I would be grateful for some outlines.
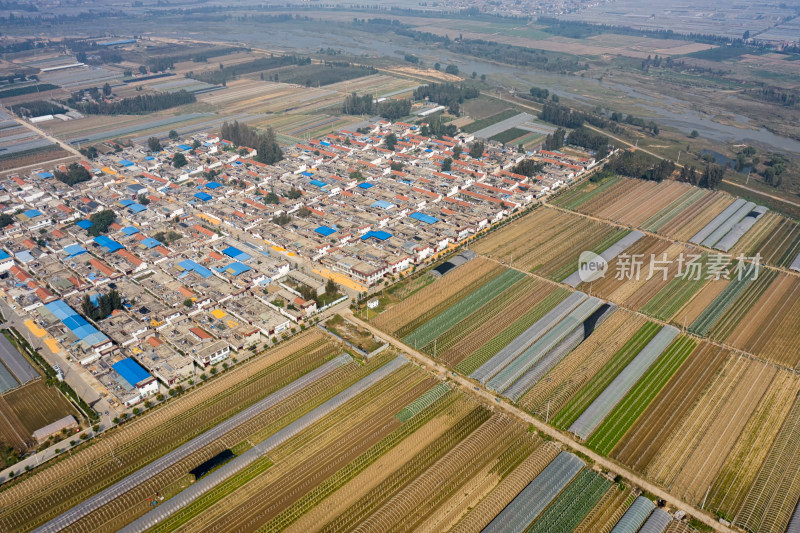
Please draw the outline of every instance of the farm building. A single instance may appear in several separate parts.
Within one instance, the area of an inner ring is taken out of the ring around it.
[[[154,377],[150,374],[132,358],[126,358],[112,365],[113,369],[132,387],[138,389],[140,397],[144,397],[149,396],[158,392],[158,383]]]
[[[59,320],[68,330],[67,336],[71,342],[67,344],[80,346],[84,352],[80,359],[81,364],[86,365],[99,358],[101,354],[113,348],[113,343],[107,336],[98,330],[62,300],[57,300],[44,305],[44,309],[55,319]]]
[[[62,430],[76,428],[78,427],[78,422],[71,414],[61,419],[51,423],[33,432],[33,436],[37,443],[41,443],[45,441],[50,437],[61,432]]]

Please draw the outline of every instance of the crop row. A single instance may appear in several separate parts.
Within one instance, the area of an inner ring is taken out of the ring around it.
[[[452,533],[463,533],[480,531],[484,528],[528,485],[554,460],[559,453],[558,446],[550,442],[539,442],[538,446],[513,470],[483,499],[472,509],[451,529]]]
[[[744,501],[741,511],[737,515],[733,523],[752,532],[781,532],[785,530],[800,494],[800,429],[800,401],[797,397],[764,461],[759,472]]]
[[[503,312],[516,301],[527,294],[530,289],[539,282],[534,277],[526,276],[521,280],[514,284],[499,295],[456,324],[436,339],[437,345],[437,354],[443,354],[454,345],[476,329],[483,326]],[[429,342],[423,350],[427,353],[432,353],[432,346]]]
[[[310,335],[310,343],[293,354],[284,350],[276,351],[277,361],[266,355],[263,362],[272,361],[272,365],[259,369],[260,361],[255,361],[252,375],[242,380],[244,369],[236,370],[235,376],[227,375],[217,381],[228,385],[220,390],[217,382],[213,382],[194,391],[179,402],[174,402],[141,418],[100,439],[103,444],[92,446],[44,471],[15,487],[0,494],[0,500],[12,498],[3,502],[0,520],[13,524],[12,529],[32,522],[39,523],[85,499],[88,493],[112,484],[198,434],[228,418],[255,401],[288,384],[336,352],[336,346],[317,335]],[[18,500],[14,495],[24,489],[30,489],[39,484],[35,493]],[[77,463],[70,472],[62,472],[64,463]],[[42,481],[49,481],[48,486],[41,486]],[[91,469],[85,466],[88,459]]]
[[[618,242],[631,232],[624,230],[615,230],[607,226],[599,232],[599,240],[597,240],[594,234],[566,251],[559,257],[557,262],[546,269],[541,270],[543,276],[546,270],[550,270],[548,277],[553,280],[561,282],[579,269],[578,256],[573,253],[576,248],[580,248],[580,251],[586,250],[590,250],[599,255]]]
[[[689,299],[708,282],[703,276],[698,276],[699,279],[693,279],[686,277],[677,277],[673,279],[641,308],[641,312],[661,320],[668,321],[678,310],[682,308]],[[707,262],[708,255],[704,252],[698,262],[704,266]]]
[[[692,323],[689,327],[689,331],[702,336],[706,335],[711,328],[752,281],[751,277],[744,277],[741,279],[735,279],[730,281],[721,292],[702,312]]]
[[[462,292],[475,282],[479,281],[483,282],[483,277],[500,267],[493,262],[477,257],[437,280],[420,290],[416,291],[409,297],[384,311],[372,320],[375,326],[387,332],[394,332],[405,324],[438,305],[443,301]]]
[[[325,532],[340,531],[351,531],[370,514],[440,458],[473,431],[491,417],[490,411],[482,407],[476,407],[468,415],[457,422],[433,443],[409,460],[361,498],[357,504],[350,507],[338,516],[323,526],[321,531]]]
[[[485,283],[468,295],[421,325],[403,338],[406,345],[424,347],[449,329],[500,294],[524,277],[524,273],[511,269],[507,269],[499,275]]]
[[[527,314],[535,303],[546,298],[556,290],[554,286],[536,280],[533,286],[525,291],[520,290],[521,295],[502,310],[503,320],[487,320],[474,327],[461,339],[444,351],[438,350],[436,355],[451,366],[457,365],[504,330],[508,324],[512,324]],[[527,279],[535,280],[535,278],[531,277]]]
[[[734,331],[737,326],[753,307],[760,298],[778,276],[777,271],[769,269],[761,272],[758,278],[747,285],[744,290],[713,325],[708,332],[709,337],[720,340],[725,339]]]
[[[665,208],[661,210],[644,222],[641,226],[644,229],[653,232],[657,232],[664,226],[690,206],[706,195],[706,190],[691,188],[680,197]]]
[[[739,509],[763,462],[800,388],[800,381],[795,374],[785,371],[780,371],[771,385],[769,390],[749,420],[740,437],[728,455],[709,492],[707,507],[731,519]]]
[[[293,523],[302,515],[339,489],[359,474],[407,437],[429,422],[455,401],[458,394],[451,390],[448,394],[439,397],[425,409],[421,416],[410,417],[405,423],[374,445],[368,450],[327,479],[312,491],[308,493],[265,525],[262,529],[268,531],[283,530]]]
[[[587,385],[580,390],[564,408],[560,410],[552,420],[552,424],[561,428],[569,428],[578,418],[608,386],[614,379],[636,356],[656,335],[661,328],[658,324],[648,322],[634,335],[592,379]]]
[[[610,486],[611,482],[601,474],[585,469],[561,494],[558,498],[527,531],[527,533],[571,533],[582,520],[597,503]]]
[[[574,533],[609,533],[632,503],[634,499],[633,495],[630,491],[626,491],[624,485],[614,484],[610,488],[601,498],[594,507],[576,528]]]
[[[597,196],[602,195],[614,187],[618,186],[623,189],[626,183],[617,176],[607,178],[599,185],[594,185],[588,182],[584,185],[565,194],[563,194],[553,203],[558,206],[571,210],[578,210],[585,203]]]
[[[622,346],[646,322],[642,317],[619,309],[597,328],[590,336],[568,355],[527,393],[518,402],[519,406],[529,412],[543,416],[549,420],[548,414],[558,412],[569,399],[603,367]]]
[[[587,441],[587,445],[601,455],[607,455],[615,446],[654,399],[659,392],[683,363],[696,346],[696,342],[689,337],[679,337],[659,358],[608,416]]]
[[[469,375],[499,352],[503,348],[542,317],[559,302],[570,294],[566,289],[558,288],[537,303],[524,315],[462,361],[456,366],[456,370],[464,374]]]

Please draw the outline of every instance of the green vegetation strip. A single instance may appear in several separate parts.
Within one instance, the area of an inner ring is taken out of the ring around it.
[[[462,131],[469,133],[474,133],[480,130],[493,125],[509,118],[516,116],[521,113],[513,109],[508,109],[495,115],[482,119],[476,121],[468,125],[461,128]]]
[[[437,338],[439,355],[443,353],[471,332],[486,322],[493,319],[519,298],[525,296],[530,288],[538,282],[533,278],[527,276],[511,286],[502,293],[461,321]],[[429,342],[422,350],[431,355],[435,346]]]
[[[450,387],[445,383],[440,383],[412,402],[394,416],[401,422],[405,422],[418,414],[450,391]]]
[[[698,275],[696,280],[689,277],[675,277],[641,308],[641,312],[667,322],[692,296],[704,286],[708,281],[704,275]],[[704,252],[701,256],[697,263],[701,265],[702,270],[705,271],[704,267],[708,260],[708,254]]]
[[[657,323],[648,322],[616,352],[610,361],[591,379],[587,385],[583,388],[553,417],[551,424],[562,429],[568,428],[580,415],[602,392],[616,377],[656,335],[661,328]]]
[[[423,347],[472,313],[476,309],[482,306],[504,291],[526,275],[513,269],[507,269],[497,277],[489,281],[467,296],[421,326],[402,339],[408,346]]]
[[[469,375],[499,352],[499,351],[541,318],[561,301],[567,297],[569,290],[558,288],[538,303],[528,312],[462,361],[454,368],[463,374]]]
[[[489,140],[496,141],[505,144],[510,142],[521,137],[529,134],[529,131],[514,127],[504,131],[496,135],[492,136]]]
[[[611,451],[653,400],[659,392],[683,363],[696,346],[696,342],[690,337],[681,336],[677,338],[665,352],[628,393],[587,441],[587,446],[602,455],[606,455]]]
[[[285,529],[304,514],[343,486],[403,440],[427,423],[449,406],[458,398],[459,394],[445,386],[445,392],[416,413],[424,416],[417,416],[413,415],[407,419],[405,423],[323,482],[321,484],[263,526],[259,531],[276,531]],[[440,384],[429,392],[435,390],[444,384]]]
[[[503,268],[497,268],[490,272],[483,278],[474,281],[455,294],[446,299],[396,330],[393,335],[398,338],[404,338],[416,329],[473,292],[486,283],[503,272]]]
[[[592,471],[584,469],[579,475],[561,494],[558,498],[541,516],[532,526],[527,529],[525,533],[571,533],[581,522],[597,503],[610,486],[612,482],[602,475]]]
[[[657,231],[685,209],[699,200],[707,193],[702,189],[690,189],[680,197],[669,205],[652,216],[643,223],[641,227],[649,231]]]
[[[608,190],[618,183],[622,178],[616,176],[606,180],[601,184],[595,187],[593,183],[589,182],[567,194],[561,196],[554,201],[553,204],[569,210],[575,210],[585,203],[602,193]],[[586,188],[594,187],[587,191]]]
[[[171,532],[198,516],[225,497],[243,486],[270,468],[273,464],[266,456],[257,460],[246,468],[208,492],[180,511],[174,514],[150,530],[151,533]]]
[[[708,336],[715,339],[726,339],[753,307],[763,294],[769,287],[778,275],[778,271],[774,270],[762,271],[757,280],[752,281],[748,284],[743,293],[737,298],[733,302],[718,321],[710,328]]]

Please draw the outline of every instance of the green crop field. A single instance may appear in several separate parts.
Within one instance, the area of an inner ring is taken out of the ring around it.
[[[463,132],[473,133],[512,117],[516,116],[520,113],[513,109],[507,109],[507,110],[492,116],[476,121],[461,128]]]
[[[614,447],[654,399],[659,392],[683,363],[696,346],[696,341],[689,337],[681,336],[673,342],[670,346],[648,370],[587,441],[587,446],[602,455],[607,455]]]
[[[586,386],[581,389],[552,419],[552,425],[561,428],[568,428],[580,415],[602,392],[614,379],[638,354],[660,330],[661,326],[655,323],[648,322],[623,346]]]
[[[518,128],[515,127],[504,131],[494,136],[490,137],[490,140],[496,141],[505,144],[526,135],[530,133],[529,131]]]
[[[678,277],[674,278],[641,308],[641,312],[661,320],[667,321],[698,291],[709,281],[703,276],[697,276],[697,279]],[[703,253],[697,262],[704,266],[708,260],[708,253]]]

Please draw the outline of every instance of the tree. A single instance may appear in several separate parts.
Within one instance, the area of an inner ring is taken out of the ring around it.
[[[175,168],[180,168],[188,164],[188,162],[185,157],[184,154],[179,152],[179,153],[174,154],[172,163]]]
[[[473,71],[471,77],[472,79],[476,79],[477,76],[477,72]]]
[[[149,205],[150,201],[150,200],[148,196],[144,194],[140,194],[137,198],[137,202],[142,205]]]
[[[0,228],[4,228],[14,223],[14,218],[7,214],[3,213],[4,214],[0,214]]]
[[[194,139],[192,144],[192,148],[196,150],[196,149],[200,148],[202,144],[201,143],[198,139]]]
[[[386,148],[393,151],[396,147],[397,139],[396,135],[394,133],[390,133],[385,139]]]
[[[168,135],[171,140],[174,141],[178,140],[179,136],[179,135],[175,129],[169,131]]]
[[[302,191],[301,191],[293,186],[287,194],[288,199],[298,199],[302,197]]]
[[[394,171],[402,171],[403,167],[402,163],[396,161],[392,161],[390,164],[390,169]]]
[[[544,149],[550,151],[557,150],[563,147],[565,139],[566,133],[566,129],[558,127],[553,134],[547,135],[544,144]]]
[[[193,302],[191,298],[187,298],[183,301],[183,305],[188,308],[190,308],[193,306]]]
[[[160,143],[160,140],[156,137],[149,137],[147,141],[148,147],[151,152],[161,152],[163,149]]]
[[[473,158],[478,158],[482,157],[483,153],[484,153],[485,147],[484,143],[480,141],[475,141],[470,145],[469,150],[469,155]]]
[[[444,172],[448,172],[452,170],[452,165],[453,161],[452,159],[448,157],[443,160],[442,165],[442,171]]]
[[[692,131],[689,136],[691,138],[696,138],[699,136],[699,132],[696,130],[692,130]]]
[[[338,293],[338,287],[336,283],[334,282],[332,278],[329,278],[325,286],[325,294],[329,296],[332,296]]]
[[[73,186],[78,183],[85,182],[91,180],[92,176],[83,166],[77,163],[72,163],[67,168],[67,172],[63,172],[59,170],[54,171],[54,175],[56,179],[68,185]]]
[[[92,236],[98,236],[107,232],[109,227],[114,221],[116,217],[116,213],[112,210],[104,210],[98,213],[95,213],[90,216],[90,220],[93,225],[86,231]]]
[[[457,65],[451,64],[446,67],[445,72],[448,74],[454,75],[458,75],[459,73],[459,69]]]
[[[480,78],[481,80],[481,81],[485,82],[486,80],[486,74],[481,74]]]
[[[270,191],[264,198],[264,202],[268,204],[272,204],[276,205],[280,203],[280,199],[278,196],[274,191]]]
[[[463,150],[462,146],[457,144],[452,149],[453,154],[454,158],[459,159],[461,154]]]
[[[105,83],[102,90],[103,90],[103,95],[106,96],[110,96],[112,93],[112,89],[109,83]]]
[[[349,175],[349,179],[359,182],[363,181],[365,179],[361,172],[359,171],[351,171]]]

